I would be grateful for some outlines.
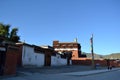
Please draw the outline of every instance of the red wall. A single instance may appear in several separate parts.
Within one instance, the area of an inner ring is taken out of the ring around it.
[[[22,50],[23,46],[21,45],[17,46],[19,47],[19,50],[16,55],[17,55],[17,66],[20,67],[22,66]]]
[[[3,75],[9,75],[16,74],[17,58],[19,50],[19,48],[14,46],[9,46],[7,49],[6,57],[5,64],[4,71]]]
[[[73,59],[72,62],[73,65],[92,65],[92,60],[91,59],[83,58],[79,58],[77,59]],[[107,66],[107,61],[105,60],[94,60],[95,64],[99,63],[101,67],[102,66]],[[118,67],[120,67],[120,62],[118,62],[114,60],[110,60],[110,64],[113,66]]]

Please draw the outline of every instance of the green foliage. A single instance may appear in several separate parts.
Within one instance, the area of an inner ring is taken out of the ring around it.
[[[20,38],[17,34],[18,30],[18,28],[13,28],[10,34],[10,40],[16,42],[18,42]]]
[[[5,40],[14,42],[18,42],[20,39],[21,38],[17,35],[18,29],[19,28],[13,28],[10,33],[10,25],[6,24],[8,25],[1,23],[0,24],[0,36],[6,37],[5,38]]]

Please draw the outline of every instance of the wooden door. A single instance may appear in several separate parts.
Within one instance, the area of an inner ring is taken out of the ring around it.
[[[45,54],[45,66],[51,66],[51,55],[49,54]]]

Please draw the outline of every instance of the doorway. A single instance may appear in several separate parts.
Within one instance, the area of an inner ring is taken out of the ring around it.
[[[6,52],[4,51],[0,51],[0,75],[3,75],[5,64],[6,56]]]
[[[49,54],[45,54],[45,66],[51,66],[51,55]]]

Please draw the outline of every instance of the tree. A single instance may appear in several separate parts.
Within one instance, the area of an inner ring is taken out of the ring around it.
[[[13,28],[11,32],[10,33],[10,39],[11,41],[18,42],[20,38],[17,34],[18,30],[18,28]]]
[[[5,37],[6,38],[10,37],[9,36],[9,31],[10,25],[7,24],[7,25],[0,23],[0,35]]]
[[[10,25],[8,23],[7,25],[2,23],[0,23],[0,36],[6,37],[5,38],[5,40],[14,42],[18,42],[20,39],[21,38],[17,35],[18,29],[19,28],[13,28],[10,33]]]

